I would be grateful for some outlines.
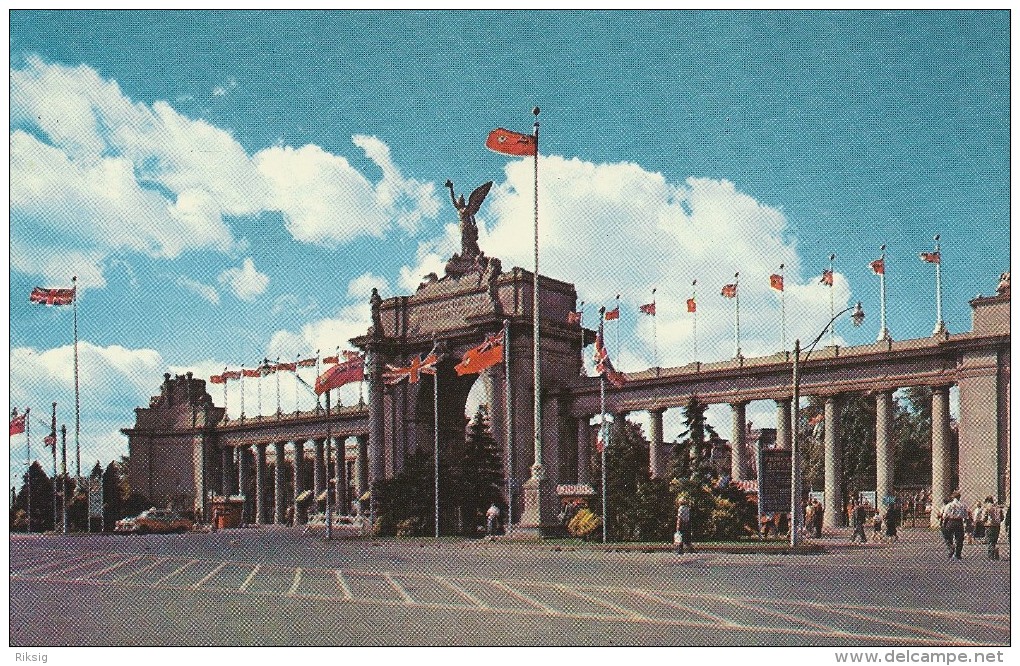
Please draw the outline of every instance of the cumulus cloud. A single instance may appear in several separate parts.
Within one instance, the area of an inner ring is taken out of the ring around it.
[[[176,284],[193,292],[214,305],[220,303],[219,292],[212,286],[180,276],[176,280]]]
[[[246,301],[252,301],[258,296],[264,293],[269,282],[269,276],[259,272],[255,267],[253,260],[249,257],[244,259],[240,268],[230,268],[222,272],[218,277],[218,281],[229,288],[240,299]]]
[[[264,212],[281,212],[288,230],[298,241],[336,246],[362,235],[380,236],[395,227],[413,231],[422,219],[434,216],[440,207],[432,184],[405,178],[393,163],[387,145],[375,137],[355,136],[351,140],[383,172],[379,182],[372,182],[343,158],[311,145],[298,148],[275,146],[250,156],[229,132],[200,119],[187,118],[162,100],[149,105],[132,101],[117,85],[86,66],[69,67],[30,57],[22,68],[10,70],[11,139],[10,208],[12,235],[12,266],[22,272],[55,278],[71,266],[88,286],[103,286],[105,262],[119,253],[135,252],[162,259],[174,259],[186,250],[203,249],[235,253],[243,243],[235,239],[223,219],[253,217]],[[222,87],[225,93],[237,85],[232,80]]]
[[[373,288],[377,288],[382,295],[388,291],[388,281],[384,278],[380,277],[368,272],[351,280],[348,286],[348,295],[353,299],[367,300],[370,296]]]

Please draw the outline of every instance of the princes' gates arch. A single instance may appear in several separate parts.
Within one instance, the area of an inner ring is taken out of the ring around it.
[[[488,257],[467,241],[447,265],[442,279],[431,273],[412,295],[381,299],[375,291],[371,301],[372,327],[350,343],[368,353],[366,402],[332,411],[328,423],[323,410],[230,420],[206,392],[205,380],[168,374],[149,407],[137,408],[135,426],[122,430],[129,438],[131,486],[154,501],[208,515],[207,494],[243,495],[245,523],[304,522],[310,499],[321,508],[325,490],[335,479],[336,506],[345,508],[369,489],[372,482],[399,474],[409,452],[433,446],[433,380],[387,386],[380,380],[385,364],[403,365],[409,357],[428,353],[436,343],[443,354],[438,369],[440,450],[464,436],[465,403],[476,376],[457,376],[453,368],[467,350],[508,324],[510,339],[506,363],[481,372],[488,393],[495,437],[513,486],[529,477],[534,460],[532,318],[533,273],[517,267],[503,273],[498,259]],[[905,386],[932,387],[932,495],[936,502],[949,495],[954,475],[965,498],[971,502],[992,495],[1009,502],[1010,293],[1007,275],[995,296],[973,298],[971,332],[919,339],[817,350],[801,368],[801,395],[824,396],[825,522],[832,528],[845,520],[838,482],[841,453],[839,418],[842,397],[865,393],[876,400],[876,496],[883,497],[893,489],[892,393]],[[686,405],[692,395],[706,404],[725,403],[732,407],[732,479],[745,479],[754,463],[745,451],[745,407],[752,400],[773,399],[777,406],[777,447],[791,446],[792,354],[785,353],[629,373],[624,388],[608,390],[606,409],[620,419],[632,411],[650,411],[650,474],[660,477],[667,469],[662,427],[664,410]],[[581,347],[593,340],[593,332],[566,321],[576,302],[575,286],[543,276],[539,277],[542,410],[541,454],[545,469],[536,528],[551,526],[558,511],[557,485],[591,483],[593,435],[590,419],[599,413],[599,379],[581,376]],[[958,469],[954,469],[950,446],[949,389],[958,386],[960,404]],[[328,430],[337,446],[334,469],[326,469],[324,450]],[[521,494],[515,491],[513,517],[521,516]],[[474,223],[469,209],[460,226]]]

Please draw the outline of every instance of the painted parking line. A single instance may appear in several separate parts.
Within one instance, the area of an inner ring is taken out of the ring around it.
[[[66,565],[74,563],[63,556],[45,563],[17,572],[15,575],[22,577],[30,577],[35,576],[44,571],[48,575],[56,573],[62,574],[105,560],[108,556],[104,554],[74,564],[69,568],[64,568]]]
[[[406,603],[404,598],[383,574],[346,571],[345,576],[353,598],[359,600],[373,600]]]
[[[228,565],[228,561],[224,561],[203,577],[193,585],[193,589],[199,589],[203,584],[207,582],[211,579]]]
[[[819,631],[827,635],[845,636],[854,635],[864,635],[859,631],[854,631],[836,627],[829,624],[823,624],[812,619],[806,618],[798,614],[787,613],[765,604],[753,603],[730,597],[712,595],[711,598],[736,607],[755,613],[760,617],[767,615],[777,618],[781,624],[786,623],[786,626],[792,626],[788,623],[796,623]],[[767,622],[760,622],[760,626],[772,626]],[[830,617],[835,621],[839,617]]]
[[[129,557],[128,558],[98,571],[89,572],[79,576],[74,580],[84,580],[85,578],[96,579],[96,580],[101,579],[104,574],[114,571],[130,563],[136,562],[142,559],[141,555]]]
[[[663,605],[690,615],[700,616],[709,622],[708,626],[721,626],[727,628],[737,628],[742,626],[725,617],[682,603],[678,600],[673,600],[664,596],[660,593],[655,593],[645,590],[631,590],[629,593],[646,598],[658,604]]]
[[[177,573],[173,578],[166,581],[169,587],[174,587],[189,588],[193,589],[209,576],[209,574],[218,568],[222,562],[213,560],[196,559],[194,564],[182,571]]]
[[[153,586],[157,587],[176,577],[178,575],[183,572],[191,566],[200,562],[196,559],[192,559],[187,561],[182,565],[163,577],[153,583]]]
[[[413,604],[414,600],[407,592],[394,578],[390,573],[386,573],[382,575],[390,585],[397,593],[406,604]]]
[[[448,582],[455,585],[473,598],[479,600],[481,608],[504,609],[511,612],[528,612],[532,613],[545,610],[533,600],[526,599],[516,591],[510,592],[504,587],[499,586],[495,581],[479,578],[468,578],[459,577],[448,579]]]
[[[401,575],[393,577],[394,582],[398,584],[416,604],[451,606],[463,606],[468,608],[478,605],[471,601],[460,591],[450,585],[440,577],[432,576],[419,576]]]
[[[342,594],[337,588],[334,570],[312,568],[302,569],[299,584],[292,594],[296,596],[309,596],[319,598],[327,598],[340,599]]]
[[[341,571],[339,570],[335,570],[335,576],[337,584],[340,588],[344,599],[349,600],[354,599],[350,588]]]
[[[948,642],[959,643],[959,637],[925,628],[924,623],[908,623],[887,617],[882,608],[878,607],[868,611],[859,611],[837,605],[814,603],[813,604],[774,602],[776,608],[794,614],[802,615],[808,613],[817,621],[824,621],[843,632],[856,635],[891,634],[910,638],[919,637],[933,638]]]
[[[576,589],[571,589],[564,585],[556,585],[556,587],[567,593],[577,596],[593,604],[600,605],[612,610],[616,614],[638,620],[649,620],[649,618],[636,611],[632,608],[627,608],[598,597],[587,594]]]
[[[484,610],[494,610],[487,604],[478,597],[465,590],[450,580],[445,578],[437,578],[436,580],[442,585],[446,586],[460,596],[472,604]]]
[[[252,577],[246,588],[247,593],[266,594],[284,596],[293,587],[295,575],[294,568],[274,566],[264,566],[258,571],[258,575]]]
[[[294,572],[292,583],[286,595],[287,596],[294,596],[300,584],[301,580],[302,569],[299,567],[297,567]]]
[[[246,591],[248,587],[257,574],[261,567],[261,564],[256,564],[255,566],[244,581],[237,591],[242,593]]]
[[[525,602],[538,609],[553,615],[562,614],[562,611],[556,609],[545,604],[538,600],[511,587],[500,581],[492,580],[490,583],[504,591],[508,594],[515,598]]]
[[[123,582],[127,579],[147,573],[161,565],[165,564],[169,560],[162,558],[157,558],[143,566],[127,573],[121,572],[111,580],[118,582]]]

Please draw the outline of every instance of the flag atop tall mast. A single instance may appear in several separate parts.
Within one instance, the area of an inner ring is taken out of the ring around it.
[[[879,259],[872,261],[869,265],[873,272],[879,276],[880,280],[880,330],[878,336],[877,341],[882,342],[891,339],[886,324],[886,296],[885,273],[885,262],[886,244],[881,245],[881,255]]]
[[[936,308],[936,323],[932,336],[936,337],[946,334],[946,328],[942,316],[941,274],[941,265],[940,234],[934,235],[935,247],[933,252],[923,252],[919,254],[922,261],[935,264]]]
[[[485,147],[502,154],[514,156],[533,156],[534,248],[533,299],[532,306],[533,330],[534,462],[531,468],[531,477],[526,483],[525,506],[520,525],[535,528],[541,527],[542,484],[545,474],[542,458],[542,439],[540,337],[539,317],[540,313],[539,284],[539,217],[538,174],[539,116],[540,108],[536,106],[532,110],[535,119],[531,136],[499,128],[489,133]]]

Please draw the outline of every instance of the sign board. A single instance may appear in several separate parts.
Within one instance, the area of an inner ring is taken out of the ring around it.
[[[789,512],[791,505],[791,453],[789,449],[762,449],[760,457],[759,482],[759,512],[767,514],[778,512]]]

